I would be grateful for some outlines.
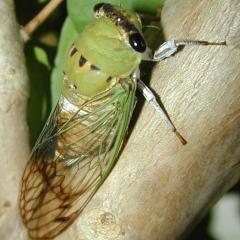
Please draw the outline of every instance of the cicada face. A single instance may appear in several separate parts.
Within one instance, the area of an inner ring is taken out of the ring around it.
[[[87,26],[72,45],[67,56],[63,76],[64,86],[56,108],[52,112],[33,150],[23,176],[20,203],[20,209],[24,224],[28,229],[29,236],[34,239],[52,239],[66,229],[79,215],[109,174],[116,161],[122,145],[134,106],[136,81],[130,76],[138,66],[142,58],[142,54],[145,50],[146,46],[141,32],[139,19],[135,14],[109,4],[104,4],[95,6],[95,13],[98,18]]]

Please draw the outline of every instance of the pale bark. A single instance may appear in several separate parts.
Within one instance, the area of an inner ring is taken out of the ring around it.
[[[18,207],[18,200],[21,175],[22,175],[23,169],[29,154],[28,137],[28,131],[26,123],[26,111],[27,89],[27,76],[24,59],[23,48],[20,37],[19,28],[16,21],[13,0],[1,0],[0,3],[0,159],[1,163],[0,172],[0,239],[4,240],[9,239],[18,239],[22,236],[26,236],[22,229]]]
[[[155,69],[150,85],[160,96],[171,117],[180,131],[188,141],[187,146],[182,146],[174,134],[170,132],[150,106],[145,104],[116,166],[106,181],[78,219],[67,231],[60,235],[58,239],[105,240],[168,240],[179,239],[190,226],[201,217],[224,192],[236,183],[240,176],[239,162],[240,162],[240,65],[240,1],[228,0],[223,1],[213,0],[168,0],[163,10],[162,21],[166,38],[207,40],[212,41],[227,41],[227,47],[217,46],[187,47],[174,56],[158,64]]]

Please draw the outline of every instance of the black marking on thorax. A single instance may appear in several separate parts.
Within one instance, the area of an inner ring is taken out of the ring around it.
[[[99,71],[100,69],[96,66],[92,64],[91,63],[90,69],[94,71]]]
[[[90,64],[90,70],[96,71],[100,71],[100,69],[95,65],[90,63],[85,57],[81,55],[79,61],[79,67],[82,67],[88,63]]]
[[[71,57],[78,51],[77,48],[73,47],[70,51],[70,57]]]
[[[82,67],[86,64],[87,60],[88,59],[84,58],[81,54],[79,61],[79,66]]]

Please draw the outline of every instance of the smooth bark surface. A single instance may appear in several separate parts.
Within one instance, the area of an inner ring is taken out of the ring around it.
[[[27,93],[27,76],[23,51],[23,46],[20,38],[19,27],[16,22],[14,6],[12,0],[1,0],[0,3],[0,160],[1,164],[0,171],[0,239],[6,240],[9,239],[26,239],[26,235],[23,230],[19,214],[18,205],[18,201],[20,186],[20,180],[23,172],[23,168],[29,155],[28,136],[28,129],[26,123],[26,102],[28,94]]]
[[[188,141],[187,146],[182,146],[174,135],[168,129],[149,105],[145,104],[116,166],[106,181],[78,219],[68,230],[57,239],[106,240],[168,240],[179,239],[187,230],[191,229],[190,225],[199,219],[219,197],[239,179],[240,175],[239,169],[236,165],[240,160],[240,105],[240,4],[238,0],[214,1],[202,0],[168,0],[163,10],[162,21],[165,32],[166,39],[194,39],[214,41],[227,41],[227,47],[216,46],[187,47],[174,56],[158,64],[154,71],[150,86],[158,93],[171,117],[180,131]]]

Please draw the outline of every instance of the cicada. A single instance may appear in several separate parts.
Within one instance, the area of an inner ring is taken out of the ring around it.
[[[52,239],[65,230],[78,217],[112,170],[115,164],[122,146],[135,104],[135,98],[136,89],[139,88],[147,100],[166,121],[184,144],[185,142],[170,120],[161,108],[153,94],[139,78],[138,66],[147,54],[148,48],[143,36],[141,21],[137,14],[117,6],[105,3],[99,3],[94,8],[96,19],[88,24],[71,46],[66,59],[63,76],[63,88],[57,104],[50,116],[32,151],[23,176],[20,200],[20,210],[23,221],[27,228],[29,236],[33,239]],[[185,45],[194,42],[174,41],[169,41],[158,48],[151,60],[158,61],[173,54],[179,45]],[[206,44],[205,41],[198,44]]]

